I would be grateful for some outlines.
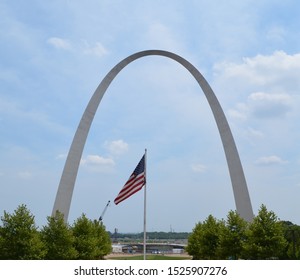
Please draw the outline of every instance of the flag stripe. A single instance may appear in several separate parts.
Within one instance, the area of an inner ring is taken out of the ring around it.
[[[125,195],[129,192],[130,192],[132,188],[138,187],[143,185],[143,178],[140,179],[136,181],[125,189],[123,191],[123,188],[119,195]]]
[[[130,188],[136,184],[138,184],[142,182],[143,184],[144,178],[143,179],[144,173],[140,174],[142,175],[136,177],[136,178],[130,180],[130,182],[126,184],[125,185],[121,191],[120,191],[119,195],[127,193],[129,190],[130,192]]]
[[[129,192],[125,195],[118,197],[118,200],[116,197],[115,201],[115,204],[117,204],[128,198],[132,195],[136,193],[137,192],[142,189],[143,186],[138,186],[138,187],[131,189],[130,192]]]
[[[140,190],[142,189],[142,188],[145,184],[145,155],[144,155],[133,172],[124,186],[121,190],[116,198],[115,197],[114,203],[117,204],[121,202]]]
[[[116,199],[115,200],[115,204],[117,204],[129,197],[138,191],[143,187],[144,183],[144,179],[142,178],[139,180],[134,182],[134,183],[127,187],[127,189],[123,191],[123,188],[121,191],[118,195]]]

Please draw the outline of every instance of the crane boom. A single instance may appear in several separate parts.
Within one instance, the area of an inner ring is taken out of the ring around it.
[[[110,200],[109,200],[106,205],[100,217],[99,216],[99,221],[102,222],[103,218],[104,215],[110,203]]]

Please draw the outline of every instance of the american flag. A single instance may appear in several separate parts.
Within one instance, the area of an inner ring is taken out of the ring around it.
[[[129,197],[135,193],[142,189],[142,188],[145,184],[146,180],[145,175],[145,155],[144,155],[138,164],[128,180],[115,199],[114,202],[116,205]]]

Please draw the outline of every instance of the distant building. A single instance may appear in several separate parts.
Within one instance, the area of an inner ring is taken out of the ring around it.
[[[123,246],[124,245],[117,244],[113,244],[112,247],[112,253],[122,253],[123,251],[122,252]]]
[[[146,253],[149,254],[183,254],[185,250],[184,249],[186,245],[182,244],[178,244],[158,243],[148,243],[150,244],[146,244]],[[143,244],[141,243],[129,243],[127,244],[113,244],[112,247],[112,252],[115,253],[127,253],[131,254],[138,253],[143,253]]]

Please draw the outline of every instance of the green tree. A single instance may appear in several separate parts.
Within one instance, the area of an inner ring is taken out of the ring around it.
[[[247,233],[247,241],[245,245],[245,257],[249,259],[256,259],[260,260],[267,259],[274,259],[281,258],[283,255],[287,245],[287,242],[284,236],[284,230],[282,225],[273,211],[268,211],[265,205],[262,205],[257,216],[253,220],[250,224]]]
[[[82,216],[76,220],[72,228],[73,234],[75,238],[75,247],[78,253],[78,259],[83,260],[87,260],[98,259],[103,258],[103,256],[109,253],[111,245],[109,236],[102,225],[98,222],[89,220],[83,213]]]
[[[21,259],[25,260],[36,259],[43,259],[46,252],[43,243],[40,238],[40,235],[35,224],[34,217],[30,212],[25,205],[20,205],[14,212],[13,214],[10,214],[5,211],[1,219],[3,225],[1,229],[0,248],[0,259],[10,259],[14,260]]]
[[[77,255],[77,252],[74,246],[75,239],[70,228],[64,221],[63,214],[57,211],[55,216],[47,217],[48,224],[42,228],[41,235],[43,241],[47,250],[47,255],[46,253],[45,259],[54,260],[63,260],[76,259]]]
[[[194,259],[219,259],[218,251],[219,241],[221,231],[224,226],[224,222],[216,220],[212,215],[209,215],[207,219],[202,223],[197,223],[191,234],[188,239],[188,244],[186,250]]]
[[[240,217],[236,211],[230,211],[227,216],[227,221],[226,219],[225,225],[220,232],[219,249],[219,255],[221,259],[237,259],[242,258],[244,249],[244,245],[246,238],[246,230],[248,225],[246,221]]]
[[[201,245],[203,233],[202,227],[203,229],[203,224],[200,222],[198,222],[193,229],[192,233],[189,235],[188,239],[188,243],[186,249],[187,253],[193,257],[193,259],[201,259],[202,254],[201,253]]]
[[[289,221],[281,221],[282,224],[284,229],[284,235],[288,243],[286,248],[286,252],[284,256],[285,259],[300,259],[300,226],[296,225]]]
[[[104,225],[98,221],[96,220],[93,221],[93,222],[95,230],[96,244],[98,251],[97,249],[97,254],[99,254],[95,257],[98,259],[103,259],[104,256],[110,253],[111,253],[112,249],[111,239],[109,234],[106,230]]]

